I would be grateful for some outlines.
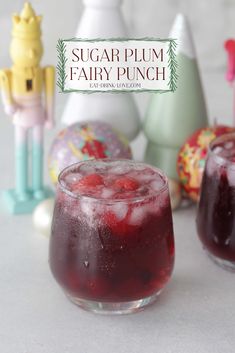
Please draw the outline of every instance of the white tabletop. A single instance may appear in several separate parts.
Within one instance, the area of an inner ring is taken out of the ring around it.
[[[174,225],[176,245],[176,262],[172,279],[155,304],[140,313],[122,316],[101,316],[86,312],[70,303],[52,277],[48,264],[48,239],[36,232],[33,227],[31,215],[12,216],[3,211],[0,215],[0,353],[7,353],[128,353],[132,352],[139,353],[234,353],[235,341],[235,275],[220,268],[213,264],[203,251],[195,231],[195,209],[192,205],[189,209],[181,209],[174,212]],[[1,142],[0,157],[1,164],[0,183],[1,190],[13,185],[13,133],[11,125],[3,115],[1,110],[0,133]],[[227,97],[219,103],[220,89],[208,77],[206,85],[210,100],[210,111],[227,114],[231,103]],[[134,143],[137,157],[141,155],[143,148],[143,137]],[[64,98],[59,97],[59,107]]]

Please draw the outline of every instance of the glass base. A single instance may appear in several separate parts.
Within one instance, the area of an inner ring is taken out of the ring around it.
[[[207,251],[207,253],[210,259],[216,264],[226,270],[233,272],[235,272],[235,262],[227,261],[229,260],[222,259],[213,255]]]
[[[99,302],[88,300],[82,299],[75,297],[72,296],[66,293],[67,297],[75,304],[82,308],[83,309],[94,313],[103,314],[113,314],[117,315],[134,313],[142,310],[147,306],[153,303],[157,298],[161,291],[159,291],[153,295],[139,300],[124,302]]]

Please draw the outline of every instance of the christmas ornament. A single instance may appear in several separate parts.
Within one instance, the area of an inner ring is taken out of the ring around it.
[[[131,159],[132,155],[128,140],[119,132],[106,123],[97,121],[91,122],[76,123],[60,131],[52,144],[49,154],[49,172],[52,182],[56,183],[59,172],[66,167],[81,160],[86,160],[92,158],[122,158]]]
[[[227,52],[227,65],[226,78],[230,85],[234,87],[235,73],[235,41],[234,39],[230,39],[226,41],[224,45],[225,49]],[[234,89],[233,106],[233,125],[235,125],[235,89],[233,88]]]
[[[189,137],[181,148],[178,156],[177,167],[179,177],[183,187],[189,197],[194,201],[198,201],[201,182],[207,154],[209,145],[212,140],[216,137],[228,132],[235,131],[235,129],[227,126],[219,125],[218,126],[210,127],[197,130],[194,134]]]
[[[85,120],[102,121],[109,123],[115,128],[120,131],[131,141],[136,137],[140,129],[140,119],[136,104],[133,98],[132,94],[112,94],[108,93],[84,94],[72,93],[69,96],[61,121],[67,125]],[[97,38],[114,38],[127,37],[124,20],[120,10],[121,0],[84,0],[85,9],[80,22],[76,35],[79,38],[86,38],[90,39]]]
[[[54,203],[54,198],[48,198],[43,201],[39,204],[38,204],[33,213],[33,223],[36,230],[42,234],[48,237],[50,236],[52,219],[53,215]]]
[[[15,128],[15,176],[16,182],[15,189],[5,191],[3,195],[6,205],[11,213],[30,213],[37,204],[50,195],[50,191],[43,187],[43,133],[44,127],[51,128],[54,123],[54,116],[53,112],[54,104],[54,86],[55,76],[54,67],[50,66],[44,67],[39,66],[43,51],[40,26],[41,20],[41,16],[37,16],[30,4],[26,2],[20,15],[13,15],[13,28],[10,52],[13,63],[12,69],[0,70],[0,85],[5,112],[11,117]],[[30,130],[32,130],[32,164],[29,163],[28,135]],[[29,185],[29,172],[32,172],[32,186]]]
[[[145,157],[145,161],[162,169],[172,179],[178,180],[178,175],[176,169],[176,163],[179,150],[187,137],[197,129],[208,125],[207,115],[204,97],[200,79],[194,47],[189,26],[186,19],[183,15],[179,14],[176,19],[169,37],[177,39],[177,53],[178,73],[177,87],[176,91],[153,96],[146,114],[144,125],[144,129],[148,142]]]
[[[180,205],[181,201],[181,187],[180,183],[172,179],[171,178],[168,182],[169,188],[170,197],[171,205],[172,210],[175,210]]]

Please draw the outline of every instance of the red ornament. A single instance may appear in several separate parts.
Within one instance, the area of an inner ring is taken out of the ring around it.
[[[234,128],[222,125],[216,125],[216,126],[204,128],[200,129],[195,132],[186,140],[185,144],[181,148],[178,157],[177,165],[177,169],[181,184],[189,197],[194,201],[198,201],[201,182],[205,164],[207,154],[209,145],[212,140],[218,136],[227,133],[235,131]]]

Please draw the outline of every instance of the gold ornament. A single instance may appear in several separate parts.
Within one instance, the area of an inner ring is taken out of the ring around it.
[[[33,223],[36,230],[42,234],[48,237],[50,236],[52,219],[54,206],[54,198],[50,198],[41,202],[35,209],[33,213]]]

